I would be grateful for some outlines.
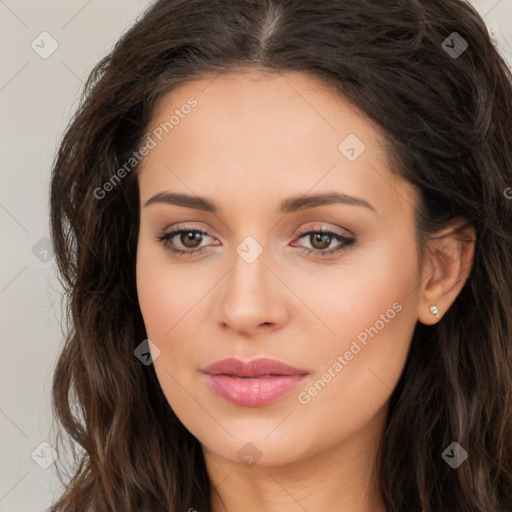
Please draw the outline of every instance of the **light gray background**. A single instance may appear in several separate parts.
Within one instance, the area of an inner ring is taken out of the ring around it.
[[[0,208],[1,252],[0,285],[1,343],[0,368],[0,512],[44,511],[57,496],[58,484],[54,463],[45,469],[35,462],[51,461],[51,450],[43,443],[50,439],[51,425],[50,393],[53,369],[63,339],[60,326],[61,310],[60,287],[56,278],[54,257],[44,249],[49,236],[48,217],[48,191],[51,162],[66,125],[77,106],[84,79],[95,64],[149,4],[148,0],[43,0],[0,0]],[[512,0],[474,0],[473,3],[484,18],[500,51],[512,66]],[[50,50],[51,40],[41,32],[48,32],[59,46],[49,57],[43,58],[31,47],[33,40],[39,53]]]

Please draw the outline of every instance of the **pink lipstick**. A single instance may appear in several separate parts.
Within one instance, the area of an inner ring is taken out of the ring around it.
[[[304,369],[299,369],[273,359],[261,358],[246,362],[233,358],[228,358],[216,362],[201,371],[205,374],[210,388],[217,394],[230,402],[240,406],[257,407],[268,405],[288,393],[305,380],[309,372]]]

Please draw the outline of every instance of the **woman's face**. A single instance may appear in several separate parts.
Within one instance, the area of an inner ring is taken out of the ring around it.
[[[139,170],[141,218],[137,258],[137,285],[141,311],[152,347],[155,371],[169,404],[188,430],[212,453],[236,463],[269,465],[286,464],[339,446],[349,438],[374,437],[382,426],[388,400],[403,368],[418,315],[421,270],[416,249],[413,214],[417,196],[412,187],[392,174],[386,163],[386,156],[377,126],[332,92],[301,74],[291,72],[272,75],[238,73],[192,82],[165,96],[153,120],[146,143],[147,154]],[[209,376],[203,372],[210,364],[229,357],[246,361],[268,357],[301,370],[300,375],[284,376],[285,371],[260,369],[259,377]],[[180,230],[165,241],[157,237]]]

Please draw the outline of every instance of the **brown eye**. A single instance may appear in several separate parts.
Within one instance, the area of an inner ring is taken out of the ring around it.
[[[195,231],[185,231],[180,234],[180,241],[185,248],[193,249],[199,246],[202,240],[202,233]]]
[[[324,250],[328,248],[331,242],[332,235],[321,233],[310,234],[310,242],[313,248],[319,250]]]
[[[321,229],[304,231],[299,234],[298,240],[303,239],[305,244],[310,246],[302,247],[302,252],[319,256],[326,256],[346,250],[347,250],[354,245],[356,240],[355,237],[348,237],[330,229],[322,228]],[[294,247],[298,245],[295,240],[292,244]],[[336,242],[334,246],[332,246],[333,242]]]
[[[171,252],[181,256],[192,255],[204,252],[209,248],[205,245],[201,246],[201,243],[212,237],[202,230],[183,227],[170,232],[164,232],[163,234],[156,236],[156,239],[167,249]]]

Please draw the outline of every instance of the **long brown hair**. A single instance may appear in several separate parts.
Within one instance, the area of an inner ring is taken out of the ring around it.
[[[134,356],[134,350],[147,337],[137,299],[135,265],[139,218],[139,201],[136,169],[125,165],[142,144],[158,102],[164,94],[193,79],[245,68],[257,68],[272,72],[292,70],[306,73],[332,88],[380,125],[385,133],[394,173],[416,186],[422,195],[415,222],[420,246],[453,219],[461,217],[476,230],[476,246],[471,274],[449,311],[434,327],[417,323],[405,369],[391,397],[388,420],[378,458],[379,486],[389,512],[486,512],[512,509],[512,75],[502,55],[497,51],[482,19],[471,5],[461,0],[215,0],[160,0],[153,3],[90,73],[79,109],[66,130],[53,165],[51,187],[51,226],[55,255],[65,292],[68,319],[65,343],[54,371],[53,412],[61,427],[56,444],[68,440],[75,456],[68,483],[50,512],[109,512],[210,511],[211,486],[199,442],[180,422],[165,399],[152,365],[146,366]],[[440,455],[454,440],[467,450],[470,458],[455,470]],[[124,165],[123,179],[110,181]]]

